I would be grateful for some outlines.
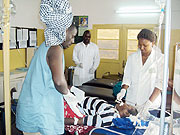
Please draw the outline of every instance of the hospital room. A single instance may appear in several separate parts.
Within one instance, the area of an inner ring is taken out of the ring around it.
[[[180,15],[180,0],[68,0],[0,0],[0,135],[180,135],[180,25],[179,21]]]

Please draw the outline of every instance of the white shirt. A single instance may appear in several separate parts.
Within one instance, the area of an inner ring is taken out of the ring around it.
[[[80,42],[74,47],[73,52],[73,60],[77,66],[76,66],[73,77],[73,85],[78,86],[79,86],[88,81],[93,79],[94,77],[94,72],[93,74],[89,73],[90,69],[93,68],[94,70],[95,71],[99,65],[100,62],[99,49],[97,45],[91,42],[87,45],[86,45],[82,42]],[[83,66],[83,68],[82,68],[78,66],[81,62]]]
[[[180,49],[177,51],[176,52],[175,66],[174,79],[174,89],[175,89],[177,94],[180,95],[180,83],[179,85],[180,79]]]
[[[136,105],[138,106],[144,104],[149,98],[153,92],[155,87],[161,90],[162,90],[163,84],[163,71],[164,55],[154,47],[153,47],[150,55],[144,64],[144,66],[142,62],[142,55],[140,50],[134,53],[129,56],[125,67],[123,80],[122,85],[125,84],[129,86],[128,90],[127,88],[126,102],[131,105]],[[153,103],[152,107],[158,108],[160,106],[161,102],[161,94],[160,94]]]
[[[174,82],[173,80],[174,84],[172,85],[174,85],[174,89],[179,97],[180,95],[180,82],[179,84],[180,80],[180,49],[176,51],[175,67],[174,76]],[[175,111],[179,111],[180,109],[180,105],[175,102],[174,103],[174,99],[172,103],[173,105],[173,110]]]

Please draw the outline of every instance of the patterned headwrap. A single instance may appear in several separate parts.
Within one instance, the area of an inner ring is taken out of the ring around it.
[[[44,32],[46,45],[47,46],[61,45],[65,40],[66,38],[66,32],[67,28],[71,26],[73,17],[72,13],[72,9],[70,5],[69,0],[41,0],[40,11],[40,15],[41,21],[45,23],[47,27]]]

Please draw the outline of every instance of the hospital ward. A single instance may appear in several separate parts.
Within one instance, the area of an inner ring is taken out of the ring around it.
[[[0,0],[0,135],[180,135],[180,25],[179,21],[180,15],[180,0],[25,0]]]

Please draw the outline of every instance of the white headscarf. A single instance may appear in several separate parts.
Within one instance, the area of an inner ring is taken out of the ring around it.
[[[41,21],[45,23],[47,27],[44,32],[45,38],[46,46],[50,46],[59,45],[65,41],[66,37],[66,32],[67,28],[71,26],[73,18],[72,11],[72,9],[70,5],[69,0],[41,0],[40,11],[40,15]]]

